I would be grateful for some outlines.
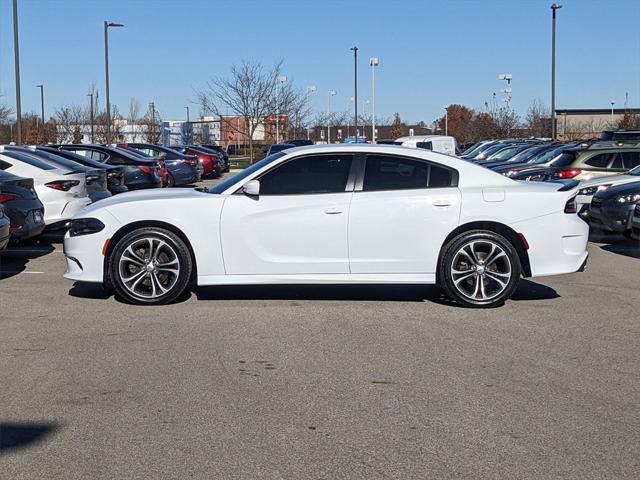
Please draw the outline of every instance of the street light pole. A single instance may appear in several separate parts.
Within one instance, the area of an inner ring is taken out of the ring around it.
[[[94,94],[95,93],[91,92],[86,95],[90,97],[90,125],[91,139],[91,143],[94,143]]]
[[[448,111],[449,105],[445,105],[444,107],[445,111],[445,136],[448,136]]]
[[[307,103],[310,94],[316,91],[316,87],[315,85],[311,85],[307,87]],[[310,140],[310,130],[308,126],[307,127],[307,140]]]
[[[355,46],[350,49],[354,52],[354,119],[356,144],[358,141],[358,89],[357,72],[358,74],[357,67],[357,56],[358,48],[359,47]]]
[[[35,86],[40,89],[41,105],[41,115],[42,135],[43,143],[46,143],[45,134],[45,123],[44,102],[44,85],[40,84]]]
[[[375,116],[375,68],[379,65],[379,61],[378,57],[370,57],[370,64],[372,71],[372,138],[372,143],[375,144],[376,142]]]
[[[185,106],[186,112],[185,139],[189,145],[191,142],[190,119],[190,115],[189,106]]]
[[[615,101],[613,100],[612,99],[610,103],[611,105],[611,127],[613,127],[614,121],[614,109]]]
[[[107,21],[104,21],[104,42],[105,64],[105,81],[106,103],[106,120],[107,124],[106,137],[106,143],[111,143],[111,122],[110,99],[109,76],[109,70],[108,39],[108,27],[123,27],[123,24],[115,23]]]
[[[279,117],[280,113],[279,100],[279,91],[280,89],[279,84],[283,83],[287,81],[287,76],[281,75],[276,78],[276,93],[275,91],[276,107],[276,144],[279,143],[279,136],[280,138],[279,129]]]
[[[555,140],[557,136],[556,114],[555,107],[555,93],[556,71],[556,11],[563,6],[554,2],[550,7],[552,10],[552,45],[551,84],[551,109],[552,131],[552,139]]]
[[[331,103],[331,97],[336,95],[337,92],[334,90],[329,90],[328,93],[328,99],[327,120],[327,144],[330,144],[330,135]]]
[[[14,53],[15,61],[14,59],[15,75],[16,97],[17,134],[17,145],[22,145],[22,129],[21,106],[20,81],[19,51],[18,30],[18,25],[17,0],[13,0],[13,19],[14,41]]]

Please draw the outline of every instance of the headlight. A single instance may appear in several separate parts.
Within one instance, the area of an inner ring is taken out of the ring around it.
[[[72,220],[71,225],[69,232],[70,236],[72,237],[96,233],[99,232],[105,228],[105,226],[100,220],[93,218],[82,218]]]
[[[587,187],[583,188],[578,191],[578,195],[583,195],[590,196],[600,191],[606,190],[607,188],[611,186],[611,184],[603,184],[605,185]]]
[[[636,203],[640,201],[640,193],[636,193],[634,194],[620,195],[616,197],[616,201],[622,204],[632,203]]]

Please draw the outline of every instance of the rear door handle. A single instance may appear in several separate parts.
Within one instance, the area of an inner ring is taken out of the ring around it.
[[[332,208],[328,208],[323,212],[326,214],[330,215],[334,215],[343,213],[342,211],[335,207],[330,207]]]
[[[440,199],[442,200],[435,200],[433,204],[434,206],[439,207],[444,207],[451,206],[451,201],[444,199]]]

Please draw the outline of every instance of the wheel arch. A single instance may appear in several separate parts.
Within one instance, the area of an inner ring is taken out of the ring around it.
[[[474,221],[459,226],[448,234],[443,243],[438,256],[438,267],[440,264],[447,245],[453,238],[465,232],[475,230],[487,230],[502,235],[512,244],[518,255],[524,277],[531,277],[531,270],[529,256],[526,247],[518,233],[508,226],[499,222],[491,221]],[[439,271],[437,276],[439,279]]]
[[[157,227],[171,232],[178,236],[186,245],[190,253],[192,265],[192,271],[190,281],[196,280],[197,276],[197,264],[194,250],[189,240],[182,230],[171,224],[161,221],[146,220],[129,223],[118,229],[110,239],[104,257],[103,271],[104,283],[109,284],[108,264],[110,256],[118,242],[126,235],[131,232],[140,228]]]

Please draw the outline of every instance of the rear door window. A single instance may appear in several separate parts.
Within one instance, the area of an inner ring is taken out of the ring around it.
[[[407,158],[388,155],[367,155],[366,165],[363,186],[363,191],[408,190],[430,188],[441,188],[453,186],[454,173],[450,169],[431,163]]]
[[[600,168],[604,169],[607,168],[617,154],[618,153],[603,153],[595,155],[584,162],[588,166],[596,168]]]
[[[637,167],[640,163],[640,152],[626,152],[626,151],[619,154],[622,160],[622,168],[628,170]]]

